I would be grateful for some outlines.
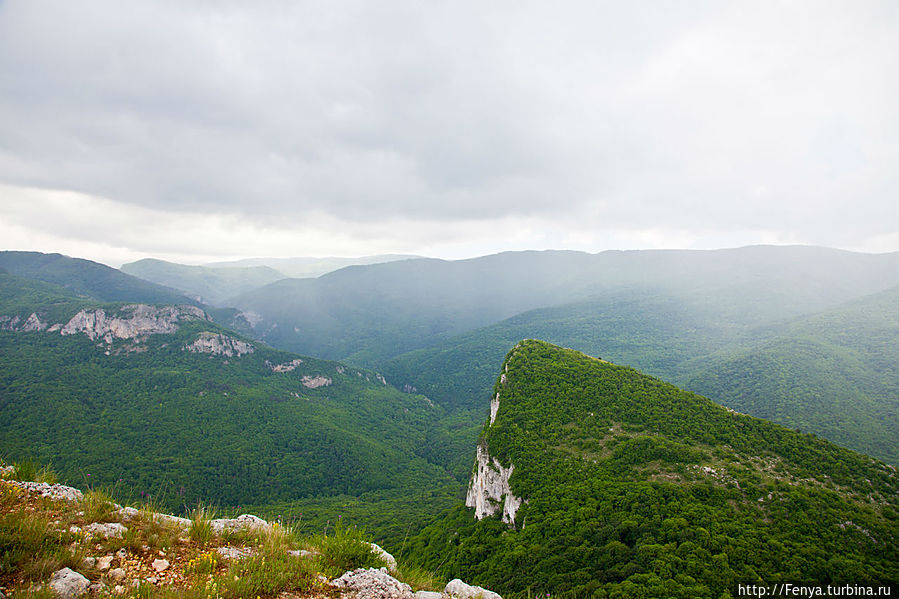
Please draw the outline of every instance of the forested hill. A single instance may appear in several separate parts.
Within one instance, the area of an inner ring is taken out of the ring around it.
[[[478,445],[478,458],[467,501],[475,510],[460,505],[411,541],[407,553],[431,568],[458,573],[505,594],[567,593],[603,597],[640,588],[645,596],[716,598],[735,591],[737,583],[799,581],[861,583],[899,581],[899,479],[894,468],[826,441],[726,409],[706,399],[627,368],[538,341],[522,341],[508,354],[493,391],[490,415]]]
[[[67,289],[75,295],[103,302],[134,302],[184,304],[198,304],[195,300],[188,298],[173,288],[162,286],[124,273],[118,270],[92,261],[55,254],[47,254],[36,252],[12,251],[0,251],[0,270],[24,278],[50,283]]]
[[[52,465],[69,484],[115,487],[118,494],[137,497],[151,494],[167,509],[184,511],[201,499],[222,507],[251,504],[262,506],[305,499],[350,498],[370,494],[407,500],[409,505],[427,505],[420,496],[441,505],[444,490],[451,494],[459,484],[440,466],[428,461],[430,431],[443,411],[423,396],[398,392],[375,372],[277,350],[212,323],[199,307],[187,305],[100,303],[75,297],[66,289],[0,272],[0,456],[10,460],[32,459]],[[375,523],[395,526],[400,529],[406,522]]]

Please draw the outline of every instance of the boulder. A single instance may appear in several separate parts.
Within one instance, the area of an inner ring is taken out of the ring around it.
[[[395,558],[381,547],[374,543],[368,543],[371,545],[373,553],[376,555],[386,563],[388,571],[395,574],[397,570],[397,562]]]
[[[330,583],[333,587],[354,593],[358,599],[413,599],[413,594],[409,585],[401,582],[387,573],[386,568],[376,569],[365,569],[361,568],[344,574]]]
[[[61,599],[73,599],[84,593],[90,585],[90,581],[80,574],[68,568],[64,568],[55,572],[52,576],[49,585],[55,596]]]
[[[85,529],[86,532],[94,536],[105,538],[121,538],[128,529],[123,524],[115,522],[111,523],[90,523]]]
[[[443,593],[456,599],[502,599],[500,595],[478,586],[469,585],[458,579],[454,579],[449,582],[444,589]]]
[[[209,522],[214,533],[218,534],[222,534],[226,532],[234,532],[242,530],[250,531],[271,529],[271,524],[264,520],[256,516],[248,514],[244,514],[232,519],[216,519]]]

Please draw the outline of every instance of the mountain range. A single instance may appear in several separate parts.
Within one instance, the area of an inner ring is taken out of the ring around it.
[[[129,497],[151,493],[168,509],[184,512],[201,501],[236,506],[321,527],[337,513],[363,521],[381,543],[434,570],[458,573],[506,593],[559,592],[605,596],[639,587],[670,596],[719,596],[745,580],[895,580],[897,522],[895,469],[850,449],[893,463],[899,462],[899,386],[894,349],[899,341],[899,254],[868,255],[823,248],[762,246],[719,251],[581,252],[514,252],[455,262],[418,258],[344,268],[313,278],[285,278],[264,264],[194,267],[147,260],[131,270],[156,269],[164,285],[86,260],[31,252],[0,252],[0,457],[49,462],[69,483],[106,485]],[[526,582],[514,570],[535,563],[536,578]],[[763,539],[766,550],[749,559],[751,538]]]

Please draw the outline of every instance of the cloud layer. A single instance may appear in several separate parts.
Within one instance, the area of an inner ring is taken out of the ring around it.
[[[748,3],[496,2],[152,2],[7,0],[0,5],[0,180],[0,231],[32,227],[12,204],[23,193],[37,206],[60,201],[38,190],[78,191],[83,210],[99,209],[91,227],[58,224],[39,233],[85,243],[120,236],[108,244],[128,252],[192,256],[227,253],[196,250],[147,225],[148,214],[213,245],[212,230],[233,239],[232,255],[259,253],[471,252],[566,243],[586,249],[601,249],[614,242],[635,246],[732,244],[755,241],[815,243],[879,251],[899,249],[899,113],[899,13],[894,2],[760,2]],[[271,244],[261,236],[308,239],[311,230],[322,232],[318,243]]]

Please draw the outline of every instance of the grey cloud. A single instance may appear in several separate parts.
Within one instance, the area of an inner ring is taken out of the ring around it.
[[[488,219],[514,214],[571,222],[571,227],[777,229],[822,243],[896,231],[897,137],[899,26],[892,2],[780,4],[565,2],[560,4],[532,3],[308,2],[216,3],[12,0],[0,6],[0,182],[78,190],[123,202],[165,209],[235,213],[262,223],[298,219],[315,210],[360,223],[395,218],[424,221]]]

